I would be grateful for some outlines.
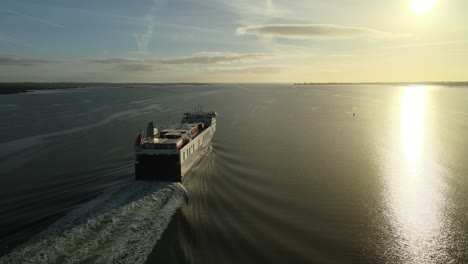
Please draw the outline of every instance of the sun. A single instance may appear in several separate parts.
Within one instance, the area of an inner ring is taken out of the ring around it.
[[[429,12],[433,9],[436,4],[437,0],[412,0],[412,2],[411,4],[413,12],[417,13],[418,14],[424,14]]]

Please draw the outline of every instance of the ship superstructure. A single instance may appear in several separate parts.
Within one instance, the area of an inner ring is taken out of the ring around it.
[[[152,122],[148,123],[146,133],[138,133],[135,142],[135,170],[136,180],[163,181],[168,181],[181,182],[182,178],[190,169],[202,157],[210,143],[216,129],[216,119],[217,113],[213,111],[205,112],[200,108],[197,111],[184,113],[181,123],[176,125],[168,125],[156,124]]]

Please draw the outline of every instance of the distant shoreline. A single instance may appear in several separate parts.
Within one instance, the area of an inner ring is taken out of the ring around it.
[[[110,87],[141,86],[155,86],[178,85],[210,85],[210,83],[77,83],[79,82],[67,83],[62,82],[56,83],[42,83],[24,82],[26,83],[17,82],[0,83],[0,94],[13,94],[26,93],[35,91],[40,90],[48,90],[69,89],[80,88],[92,86],[106,87]]]
[[[463,81],[461,82],[328,82],[320,83],[308,82],[310,83],[304,82],[298,82],[292,84],[294,85],[302,86],[305,85],[435,85],[456,86],[468,86],[468,81]]]
[[[121,87],[156,86],[179,85],[202,85],[225,84],[230,84],[228,83],[96,83],[64,82],[46,83],[24,82],[0,82],[0,94],[13,94],[26,93],[39,90],[46,90],[69,89],[80,88],[88,86],[111,87]],[[303,83],[293,83],[292,85],[300,86],[317,85],[433,85],[456,86],[468,86],[468,82],[354,82],[325,82],[317,83],[311,82],[307,83],[301,82]],[[289,84],[287,83],[270,83],[273,84]],[[270,84],[268,83],[257,83],[260,84]]]
[[[25,93],[30,92],[36,90],[42,90],[63,89],[67,89],[78,88],[77,84],[72,85],[70,84],[62,84],[56,83],[54,84],[48,83],[0,83],[0,94],[12,94]]]

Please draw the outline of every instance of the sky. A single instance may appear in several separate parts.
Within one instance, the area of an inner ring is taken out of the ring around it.
[[[275,82],[405,82],[428,81],[468,81],[468,0],[273,0],[88,0],[0,0],[0,82],[68,82],[224,82],[252,83]],[[427,13],[418,13],[413,9],[414,1],[436,2]]]

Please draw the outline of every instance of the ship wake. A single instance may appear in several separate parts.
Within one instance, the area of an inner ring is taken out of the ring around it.
[[[0,263],[144,263],[156,243],[168,225],[173,215],[179,207],[187,201],[188,197],[185,188],[179,183],[143,182],[137,181],[108,192],[104,193],[80,207],[72,211],[22,246],[0,259]]]

